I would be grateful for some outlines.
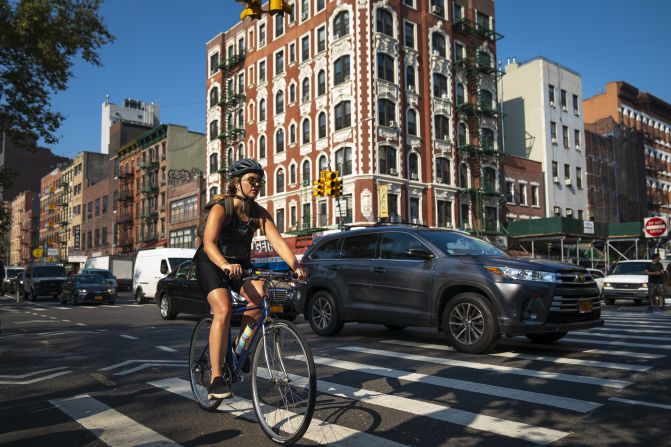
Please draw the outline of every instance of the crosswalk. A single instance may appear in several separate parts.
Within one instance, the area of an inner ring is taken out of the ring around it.
[[[603,314],[607,324],[601,328],[572,333],[552,345],[537,345],[520,336],[503,342],[497,351],[484,355],[467,355],[456,352],[438,338],[408,331],[407,337],[394,336],[373,339],[349,338],[310,338],[317,370],[318,395],[314,418],[304,438],[315,444],[345,446],[459,445],[465,437],[494,439],[491,445],[550,445],[568,437],[579,427],[590,427],[585,418],[616,405],[667,412],[671,411],[671,399],[663,394],[649,401],[638,398],[630,391],[655,369],[657,362],[667,357],[671,348],[671,316],[618,312]],[[50,401],[53,406],[109,445],[183,445],[182,441],[172,439],[153,424],[150,417],[135,413],[133,418],[114,408],[107,396],[91,393]],[[204,425],[193,430],[218,430],[222,419],[256,421],[251,400],[250,379],[235,389],[235,398],[223,402],[217,414],[202,412],[194,403],[182,360],[168,363],[163,376],[133,384],[164,395],[176,405],[187,405]],[[134,363],[126,362],[103,368],[101,372],[127,377],[159,362],[149,359]],[[322,347],[321,340],[330,342]],[[441,427],[439,437],[435,427]]]

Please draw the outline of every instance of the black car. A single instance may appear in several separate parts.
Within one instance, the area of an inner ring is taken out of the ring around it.
[[[314,242],[301,261],[312,274],[301,290],[297,305],[318,335],[335,335],[348,321],[384,324],[391,329],[412,326],[435,327],[445,332],[450,343],[459,351],[473,353],[485,352],[495,347],[501,336],[525,335],[533,341],[550,342],[560,339],[569,331],[601,326],[599,288],[585,269],[571,264],[551,262],[530,262],[513,258],[489,243],[461,232],[415,226],[397,225],[351,230],[325,236]]]
[[[179,265],[165,277],[158,281],[156,296],[156,302],[159,308],[161,317],[166,320],[172,320],[180,313],[206,315],[210,313],[210,308],[205,294],[197,278],[195,266],[191,259]],[[274,295],[273,304],[273,310],[281,318],[293,321],[298,313],[293,306],[287,296],[287,289],[277,288],[269,291]],[[245,308],[247,301],[237,293],[232,293],[233,309]],[[233,316],[233,323],[239,322],[241,316]]]
[[[16,267],[10,266],[5,268],[5,277],[2,284],[3,292],[12,294],[16,293],[17,288],[16,287],[15,279],[18,273],[22,274],[24,270],[23,267]]]
[[[61,294],[61,303],[64,304],[100,303],[115,304],[115,293],[114,288],[110,287],[105,279],[99,275],[79,274],[70,277],[64,282]]]

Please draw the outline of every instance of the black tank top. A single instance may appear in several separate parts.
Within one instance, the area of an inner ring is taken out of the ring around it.
[[[254,202],[250,208],[249,217],[249,221],[242,221],[234,210],[233,215],[229,223],[226,227],[222,227],[217,238],[217,246],[224,257],[228,260],[244,261],[249,262],[251,257],[251,245],[254,234],[260,227],[260,218],[259,205]],[[202,242],[196,255],[203,256],[209,259],[204,251]]]

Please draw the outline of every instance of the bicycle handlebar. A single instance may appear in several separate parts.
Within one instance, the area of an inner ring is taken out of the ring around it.
[[[292,280],[297,280],[298,278],[297,274],[293,272],[278,272],[270,270],[264,269],[244,269],[241,276],[243,280],[264,279]],[[227,269],[223,270],[228,274],[231,272]]]

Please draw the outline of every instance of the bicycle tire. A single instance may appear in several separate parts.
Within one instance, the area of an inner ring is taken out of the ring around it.
[[[276,320],[267,326],[265,335],[259,339],[254,352],[251,373],[253,405],[260,425],[267,436],[274,442],[284,445],[291,445],[300,440],[310,425],[315,406],[317,389],[315,365],[311,351],[304,338],[293,323],[283,320]],[[278,383],[273,379],[273,375],[279,373],[283,376]],[[297,412],[299,403],[305,403],[305,408]],[[269,396],[264,393],[269,390]]]
[[[208,348],[209,344],[209,334],[212,321],[212,317],[205,317],[198,321],[193,331],[189,349],[189,376],[192,392],[195,400],[200,407],[208,411],[215,411],[221,403],[223,399],[208,399],[208,387],[211,381],[211,367]]]

